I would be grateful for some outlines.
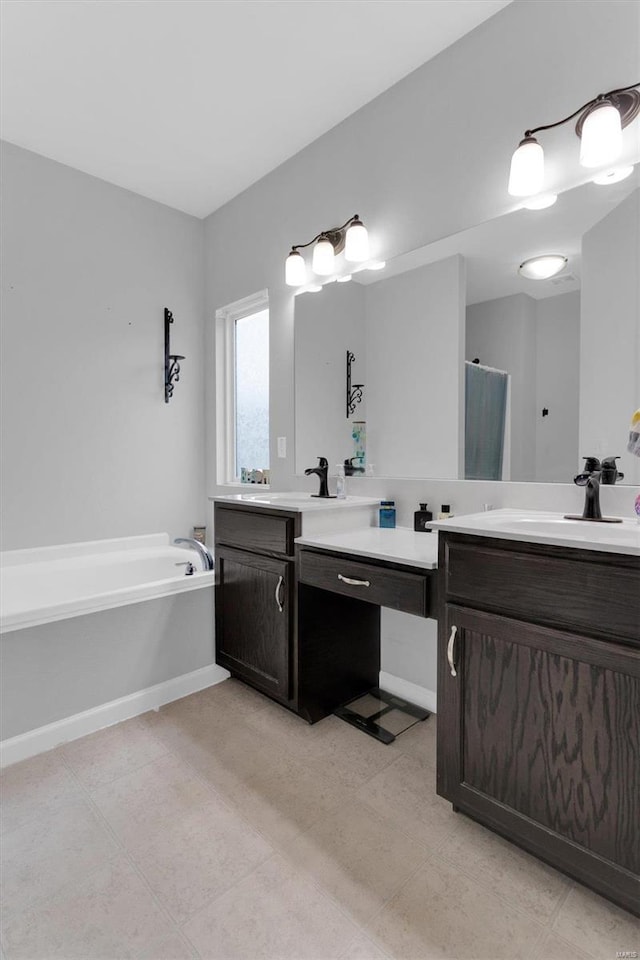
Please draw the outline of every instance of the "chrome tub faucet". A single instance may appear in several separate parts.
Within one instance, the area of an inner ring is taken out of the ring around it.
[[[203,570],[214,570],[214,559],[209,549],[201,542],[193,538],[178,538],[174,540],[174,544],[187,544],[198,552],[202,560]]]

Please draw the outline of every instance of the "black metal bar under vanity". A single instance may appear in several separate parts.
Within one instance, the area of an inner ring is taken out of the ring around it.
[[[594,522],[585,534],[585,520],[568,521],[561,515],[502,510],[434,523],[439,528],[438,697],[437,791],[455,807],[634,913],[640,913],[640,610],[640,532],[632,520],[610,525]]]

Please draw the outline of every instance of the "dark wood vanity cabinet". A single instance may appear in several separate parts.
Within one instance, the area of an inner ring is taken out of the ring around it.
[[[216,662],[238,677],[313,723],[332,713],[336,707],[378,685],[380,662],[380,608],[359,598],[328,592],[326,581],[299,582],[299,559],[295,555],[294,539],[300,534],[300,514],[242,505],[215,503],[216,614]],[[314,565],[315,576],[320,576],[322,565]]]
[[[631,911],[640,914],[640,558],[440,532],[439,569],[438,792],[458,808]]]
[[[217,662],[239,676],[251,682],[276,698],[286,701],[290,699],[290,657],[293,603],[295,580],[291,562],[224,547],[217,549],[216,564],[217,575],[216,630]]]
[[[234,674],[287,705],[294,695],[293,674],[295,591],[294,539],[299,533],[299,516],[270,513],[261,508],[244,508],[215,504],[216,605],[216,662]]]

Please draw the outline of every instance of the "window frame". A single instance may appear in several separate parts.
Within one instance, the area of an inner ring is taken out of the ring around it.
[[[249,316],[269,309],[269,298],[267,288],[216,310],[215,316],[216,330],[216,472],[218,485],[240,485],[240,478],[235,476],[236,416],[235,377],[235,325],[237,321]]]

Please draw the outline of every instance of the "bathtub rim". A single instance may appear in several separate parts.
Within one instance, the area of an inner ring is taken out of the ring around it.
[[[215,583],[215,571],[199,571],[189,576],[183,574],[95,593],[73,600],[68,600],[6,614],[0,610],[0,636],[21,630],[75,617],[90,615],[111,609],[205,588],[212,588]],[[6,569],[82,557],[101,556],[157,548],[172,548],[192,555],[192,551],[172,544],[168,532],[154,534],[94,541],[89,541],[10,551],[0,552],[0,567]]]
[[[68,543],[0,551],[0,568],[77,557],[120,552],[130,549],[137,550],[147,548],[173,546],[167,531],[158,533],[138,535],[127,537],[111,538],[87,541],[79,541]]]

